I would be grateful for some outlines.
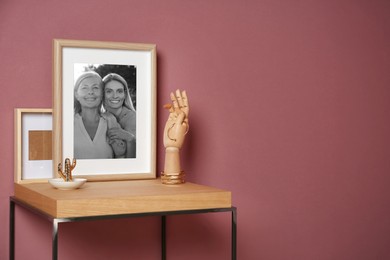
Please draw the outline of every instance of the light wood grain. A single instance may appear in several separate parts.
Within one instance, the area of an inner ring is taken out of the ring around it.
[[[138,213],[197,209],[220,208],[231,207],[231,192],[211,187],[189,183],[178,185],[163,185],[159,179],[155,180],[120,181],[100,182],[88,182],[80,189],[69,191],[56,190],[47,183],[15,184],[15,197],[41,210],[54,217],[74,217]]]

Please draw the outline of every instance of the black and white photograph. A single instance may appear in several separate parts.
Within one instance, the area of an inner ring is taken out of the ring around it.
[[[74,69],[74,158],[78,160],[83,159],[91,159],[136,158],[136,111],[135,107],[136,97],[136,67],[132,65],[104,64],[84,64],[76,63]]]
[[[74,170],[74,175],[92,180],[139,179],[156,178],[155,166],[156,140],[156,50],[155,44],[144,44],[71,40],[62,40],[55,39],[54,45],[53,122],[53,167],[68,158],[77,160],[77,166]]]

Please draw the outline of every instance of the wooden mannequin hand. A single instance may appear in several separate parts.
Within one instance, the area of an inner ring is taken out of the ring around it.
[[[170,95],[173,106],[169,104],[164,107],[168,108],[170,113],[164,129],[164,136],[163,140],[165,148],[172,147],[180,149],[184,141],[186,135],[189,129],[189,123],[188,119],[189,107],[188,99],[185,91],[180,92],[180,90],[177,90],[174,95],[172,92]]]
[[[188,128],[188,124],[185,119],[185,115],[184,113],[180,113],[176,115],[174,119],[168,119],[164,129],[164,145],[166,148],[170,147],[174,147],[179,149],[181,148],[185,138],[185,134],[187,133]]]

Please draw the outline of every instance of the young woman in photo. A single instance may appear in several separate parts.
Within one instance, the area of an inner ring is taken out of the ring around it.
[[[107,134],[111,144],[121,140],[126,143],[126,149],[125,158],[136,158],[136,112],[133,105],[126,80],[118,74],[114,73],[110,73],[103,78],[104,87],[103,88],[104,96],[103,105],[104,117],[107,119],[109,128]],[[120,126],[115,126],[117,122]]]

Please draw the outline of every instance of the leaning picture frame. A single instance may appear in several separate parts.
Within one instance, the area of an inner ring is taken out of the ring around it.
[[[53,171],[57,172],[57,166],[67,158],[76,159],[77,165],[71,174],[75,176],[85,178],[89,181],[101,181],[156,178],[156,45],[152,44],[58,39],[53,39]],[[86,74],[98,74],[102,79],[106,79],[109,74],[119,75],[122,81],[118,80],[124,90],[124,96],[119,93],[117,89],[110,89],[111,94],[106,91],[104,83],[99,91],[92,88],[94,80],[85,80]],[[114,144],[117,139],[125,143],[127,151],[134,150],[134,154],[130,156],[125,152],[126,156],[117,156]],[[111,136],[110,118],[114,118],[122,135]],[[85,121],[97,123],[92,128]],[[85,98],[84,94],[93,96],[93,98]],[[132,126],[131,130],[126,126],[127,122]],[[113,98],[112,92],[118,93]],[[130,143],[128,136],[133,138]]]
[[[46,108],[15,108],[14,113],[14,125],[15,129],[14,144],[15,145],[14,152],[14,182],[20,184],[41,182],[42,183],[53,177],[52,158],[52,109]]]

